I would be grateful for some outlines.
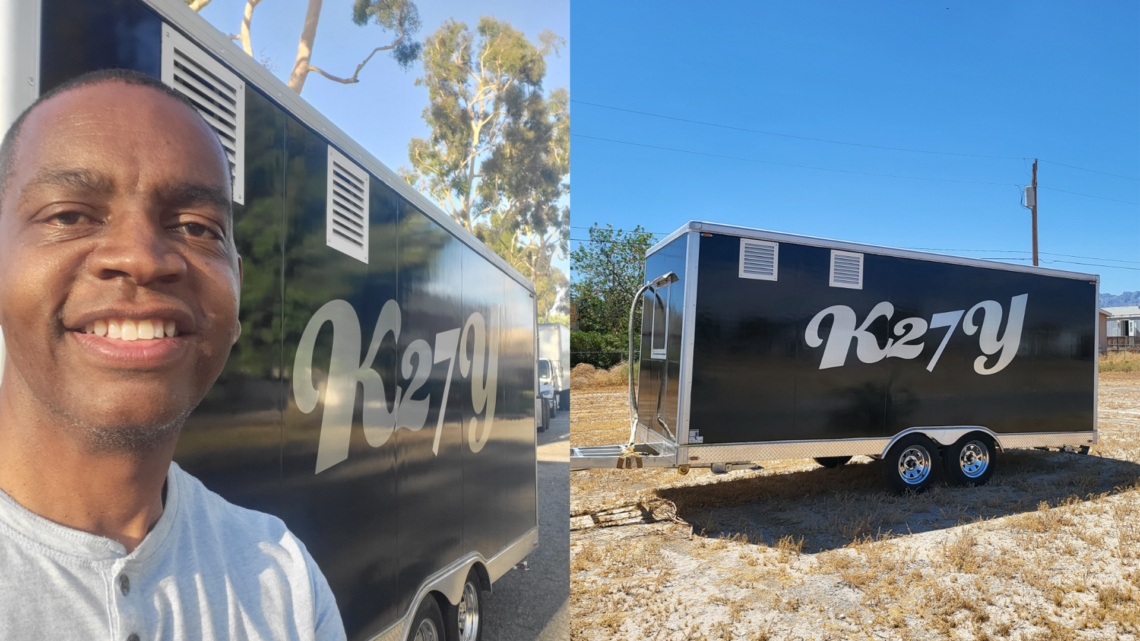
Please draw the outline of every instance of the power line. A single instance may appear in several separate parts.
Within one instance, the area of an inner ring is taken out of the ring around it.
[[[892,147],[833,140],[787,134],[707,122],[652,113],[598,104],[574,99],[571,102],[607,109],[664,119],[738,131],[811,141],[878,149],[930,154],[998,159],[1021,159],[1022,157],[999,156],[936,151]]]
[[[910,247],[905,249],[928,251],[955,252],[1005,253],[1019,253],[1023,254],[1031,252],[1024,250],[1001,250],[991,249],[933,248]],[[1140,261],[1133,261],[1073,255],[1045,252],[1040,252],[1042,255],[1105,261],[1140,265]]]
[[[629,109],[574,99],[570,102],[606,109],[663,119],[737,131],[834,144],[877,149],[951,156],[997,159],[1020,159],[1024,160],[1028,157],[1018,157],[962,153],[883,146],[794,135],[709,122]],[[1044,162],[1073,169],[1140,182],[1140,178],[1120,175],[1076,166],[1049,160],[1041,160]]]
[[[1063,190],[1055,188],[1041,186],[1042,189],[1075,195],[1115,202],[1136,205],[1140,203],[1107,198],[1093,195],[1085,194]]]
[[[1089,169],[1052,161],[1042,159],[1041,162],[1043,162],[1080,170],[1088,172],[1095,173],[1140,182],[1140,178],[1126,176]]]
[[[1007,186],[1021,186],[1013,183],[1003,183],[980,181],[972,181],[948,179],[894,175],[810,166],[715,154],[652,145],[579,134],[571,133],[571,137],[576,137],[627,145],[703,156],[757,163],[851,174],[929,181],[969,184],[977,184]]]

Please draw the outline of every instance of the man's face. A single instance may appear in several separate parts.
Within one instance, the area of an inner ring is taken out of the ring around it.
[[[8,351],[9,367],[4,374],[4,386],[14,385],[41,408],[72,425],[115,440],[118,432],[128,441],[176,425],[200,401],[221,370],[240,331],[238,319],[240,264],[233,243],[228,166],[214,135],[187,106],[151,88],[111,81],[70,90],[40,105],[25,121],[17,147],[14,168],[0,207],[0,321]]]

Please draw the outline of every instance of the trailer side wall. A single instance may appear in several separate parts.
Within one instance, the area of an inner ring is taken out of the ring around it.
[[[1090,432],[1094,429],[1095,369],[1095,283],[1073,279],[864,253],[862,289],[829,286],[830,249],[784,242],[780,245],[777,281],[739,278],[740,238],[728,235],[701,237],[690,421],[706,444],[889,436],[915,426],[981,425],[1000,433]],[[1028,295],[1016,356],[999,372],[982,375],[974,369],[979,358],[983,369],[994,369],[1001,355],[982,351],[987,311],[976,311],[971,317],[977,328],[973,334],[965,333],[966,312],[987,300],[1000,307],[1003,318],[992,334],[1004,338],[1015,296]],[[813,346],[806,341],[810,321],[831,306],[842,306],[853,312],[854,330],[864,329],[874,340],[851,338],[839,366],[821,368],[828,341],[836,338],[837,314],[824,314],[816,332],[821,344]],[[948,328],[927,328],[936,313],[963,311],[932,371],[928,369]],[[863,325],[877,305],[888,302],[894,310]],[[898,328],[902,319],[919,319],[912,326]],[[916,355],[899,348],[920,346]],[[925,330],[913,338],[909,331]]]

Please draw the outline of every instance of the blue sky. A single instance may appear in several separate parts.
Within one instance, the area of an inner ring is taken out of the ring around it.
[[[1030,258],[1031,212],[1020,207],[1020,187],[1029,184],[1032,157],[1039,157],[1039,244],[1044,266],[1101,274],[1101,292],[1140,291],[1140,4],[1127,0],[1086,3],[1058,2],[771,2],[705,3],[572,1],[575,199],[572,238],[586,238],[594,222],[667,234],[692,218],[899,247],[950,249],[947,253],[992,258]],[[756,134],[603,108],[611,107],[766,132]],[[940,154],[887,150],[858,145],[944,152]],[[837,144],[788,137],[824,139],[856,144]],[[1059,163],[1125,177],[1078,170]]]
[[[301,96],[393,170],[407,163],[408,140],[430,134],[421,117],[428,100],[427,90],[413,84],[423,71],[418,63],[406,73],[384,51],[373,58],[360,74],[361,83],[350,85],[337,84],[310,72]],[[465,22],[473,29],[483,14],[506,20],[536,43],[538,33],[549,28],[567,41],[559,56],[547,58],[546,92],[559,87],[570,89],[570,0],[528,2],[521,0],[481,0],[477,2],[416,0],[423,28],[416,37],[421,40],[450,18]],[[372,49],[391,41],[393,36],[373,25],[358,27],[351,20],[352,0],[326,0],[323,5],[311,63],[335,75],[346,78]],[[273,0],[260,3],[254,12],[251,31],[252,48],[258,60],[265,59],[278,79],[287,80],[294,61],[308,0]],[[214,0],[200,14],[225,34],[238,34],[246,0]]]

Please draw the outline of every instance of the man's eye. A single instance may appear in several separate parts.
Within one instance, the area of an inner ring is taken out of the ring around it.
[[[51,217],[50,220],[58,224],[66,226],[73,226],[83,221],[83,215],[77,212],[62,212]]]
[[[178,227],[186,234],[193,237],[202,238],[218,239],[220,237],[216,233],[207,226],[197,223],[186,223]]]

